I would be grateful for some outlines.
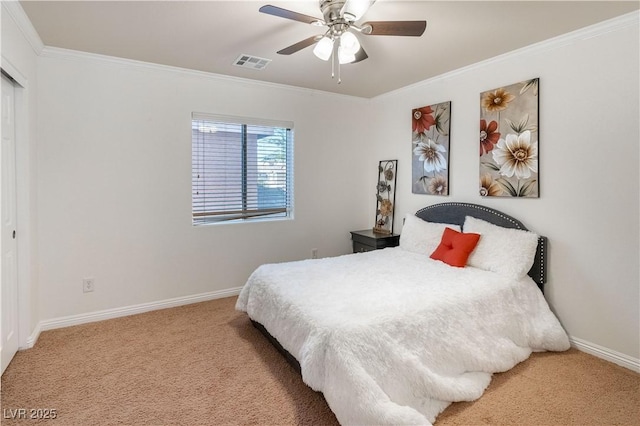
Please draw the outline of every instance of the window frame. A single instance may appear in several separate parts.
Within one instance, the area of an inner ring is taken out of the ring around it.
[[[192,191],[191,206],[191,218],[192,226],[212,225],[290,220],[294,219],[294,123],[290,121],[285,121],[194,112],[191,117],[192,133],[191,171],[192,175],[191,186]],[[206,212],[198,212],[195,206],[197,187],[195,176],[197,172],[196,167],[196,156],[201,155],[196,152],[197,143],[205,144],[195,140],[194,132],[196,121],[205,121],[211,124],[238,125],[242,128],[242,151],[241,176],[242,209],[226,211],[222,209]],[[261,127],[285,130],[286,135],[285,142],[285,172],[284,205],[276,208],[266,208],[253,210],[248,207],[248,181],[249,177],[258,178],[260,174],[255,171],[251,173],[248,172],[250,164],[247,158],[247,153],[249,144],[248,127]],[[283,215],[274,216],[279,213]]]

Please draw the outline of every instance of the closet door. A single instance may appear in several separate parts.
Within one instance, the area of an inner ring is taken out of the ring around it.
[[[1,339],[0,353],[1,373],[5,370],[17,351],[19,343],[18,328],[18,298],[16,224],[16,171],[15,148],[15,88],[13,83],[3,75],[1,91],[1,138],[0,161],[0,183],[1,213],[0,266],[1,288],[0,321]]]

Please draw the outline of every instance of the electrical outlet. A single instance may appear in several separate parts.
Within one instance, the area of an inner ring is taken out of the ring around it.
[[[95,288],[95,282],[93,278],[84,278],[83,281],[83,292],[85,293],[89,292],[93,292]]]
[[[313,259],[317,259],[318,257],[318,250],[317,248],[313,248],[311,251],[311,258]]]

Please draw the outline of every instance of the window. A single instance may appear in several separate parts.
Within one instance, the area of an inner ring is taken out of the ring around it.
[[[194,225],[220,222],[282,218],[292,217],[293,171],[293,123],[198,114],[194,113],[192,117],[192,218]]]

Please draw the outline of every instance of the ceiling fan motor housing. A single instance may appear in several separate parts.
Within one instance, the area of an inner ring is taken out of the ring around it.
[[[347,19],[352,18],[350,22],[354,21],[356,17],[346,12],[343,17],[341,14],[342,10],[346,1],[344,0],[320,0],[319,2],[321,11],[323,15],[325,22],[330,26],[335,23],[340,23],[340,21],[345,21],[342,23],[348,23]]]

